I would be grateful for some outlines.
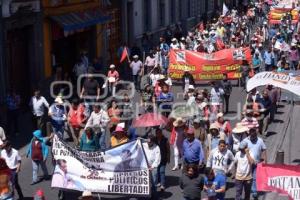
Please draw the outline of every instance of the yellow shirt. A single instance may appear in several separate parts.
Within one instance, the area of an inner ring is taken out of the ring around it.
[[[114,147],[124,143],[128,142],[128,138],[126,137],[124,137],[119,140],[114,136],[112,136],[111,139],[111,147]]]

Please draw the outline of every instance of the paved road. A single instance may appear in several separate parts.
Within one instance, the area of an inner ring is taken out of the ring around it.
[[[25,197],[32,197],[34,192],[35,191],[40,188],[43,189],[46,195],[47,199],[53,200],[57,199],[57,195],[58,193],[56,189],[50,189],[50,181],[45,181],[33,186],[30,186],[31,178],[31,161],[24,157],[24,147],[21,151],[23,155],[22,162],[22,170],[19,177],[21,186],[23,190]],[[167,188],[165,192],[160,194],[161,199],[177,200],[181,200],[181,191],[178,186],[179,176],[180,178],[181,172],[179,171],[174,172],[170,170],[173,166],[173,159],[170,165],[168,165],[166,173],[167,184]],[[244,90],[240,88],[234,87],[230,102],[230,114],[226,116],[231,118],[231,125],[234,126],[235,122],[239,120],[240,116],[240,112],[245,99],[246,94]],[[227,186],[228,190],[225,197],[228,199],[234,199],[235,192],[234,188],[234,184],[230,179]],[[67,192],[67,200],[75,199],[80,194],[77,192]],[[268,145],[272,145],[272,141],[276,140],[277,134],[272,134],[266,139],[269,140]],[[175,86],[171,89],[175,94],[179,94],[181,90],[180,86]],[[49,158],[48,163],[48,168],[51,173],[54,170]],[[100,199],[121,199],[121,197],[107,196]],[[182,101],[182,95],[178,95],[176,102]],[[138,97],[136,95],[133,101],[137,101]],[[122,199],[129,199],[131,197],[126,197]],[[201,86],[202,88],[206,86]]]

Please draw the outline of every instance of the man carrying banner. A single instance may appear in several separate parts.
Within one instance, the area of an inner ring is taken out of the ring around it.
[[[147,143],[144,143],[143,146],[148,163],[149,170],[151,171],[152,177],[152,199],[155,200],[157,199],[157,193],[156,189],[157,181],[156,183],[157,177],[157,168],[159,165],[161,161],[161,154],[159,146],[158,147],[155,143],[155,136],[149,134]]]

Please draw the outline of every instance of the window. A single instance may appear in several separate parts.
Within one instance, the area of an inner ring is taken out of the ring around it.
[[[144,6],[143,4],[144,8],[143,10],[144,12],[144,31],[146,32],[151,30],[151,0],[144,0]]]
[[[165,0],[158,0],[158,4],[159,8],[158,11],[159,9],[159,26],[164,26],[165,24]]]

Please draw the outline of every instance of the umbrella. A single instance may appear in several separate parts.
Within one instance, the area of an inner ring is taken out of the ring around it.
[[[162,115],[157,113],[147,113],[140,116],[136,119],[133,122],[132,126],[135,127],[150,127],[163,125],[167,124],[168,119]]]

